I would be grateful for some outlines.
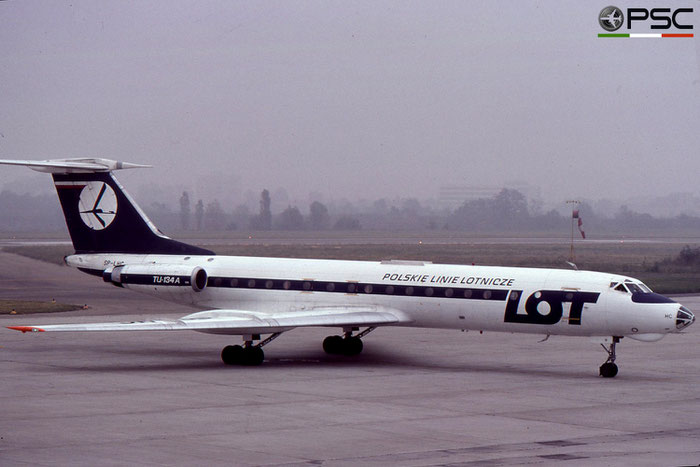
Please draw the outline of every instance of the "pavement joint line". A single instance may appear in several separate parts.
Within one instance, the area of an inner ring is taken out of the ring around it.
[[[327,459],[330,462],[348,461],[361,462],[380,461],[384,459],[395,463],[403,459],[408,460],[416,460],[433,458],[435,454],[443,454],[439,457],[445,457],[449,455],[455,455],[475,453],[496,453],[506,451],[511,452],[528,451],[542,447],[542,440],[532,442],[507,443],[466,447],[462,448],[451,448],[378,455]],[[672,437],[686,433],[700,435],[700,427],[692,429],[664,430],[636,433],[629,433],[617,435],[596,435],[588,437],[579,437],[566,440],[552,440],[556,442],[563,442],[576,443],[569,446],[576,447],[588,445],[594,446],[602,440],[606,442],[635,441],[649,438],[658,439],[660,435],[667,435],[660,438]],[[515,458],[511,456],[486,460],[486,462],[494,462],[500,466],[502,461],[510,459],[517,459],[521,464],[524,457]],[[485,460],[474,460],[466,462],[431,465],[481,465]],[[544,458],[550,460],[558,459],[544,457],[540,453],[526,458]],[[581,458],[592,458],[591,453],[581,452]],[[286,464],[275,464],[279,467],[295,465],[307,465],[305,464]],[[598,457],[606,457],[612,452],[604,451]],[[616,455],[630,455],[625,451],[619,451]],[[617,438],[609,441],[610,437]]]

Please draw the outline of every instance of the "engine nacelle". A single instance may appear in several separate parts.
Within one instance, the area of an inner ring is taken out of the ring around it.
[[[206,288],[208,277],[207,273],[202,267],[196,266],[165,264],[129,264],[107,269],[103,272],[103,281],[122,287],[128,286],[177,287],[189,286],[196,292],[200,292]]]

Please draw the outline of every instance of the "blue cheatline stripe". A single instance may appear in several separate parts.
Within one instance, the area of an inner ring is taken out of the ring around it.
[[[429,286],[382,284],[359,282],[344,282],[274,279],[254,277],[231,277],[213,276],[208,278],[207,287],[218,288],[251,289],[331,293],[366,295],[407,296],[502,301],[507,300],[509,289],[460,288]],[[127,284],[161,286],[190,286],[190,277],[151,274],[121,274],[121,284]]]
[[[501,289],[459,288],[428,286],[381,284],[360,282],[343,282],[300,280],[290,280],[255,278],[244,278],[210,277],[208,281],[208,287],[247,289],[287,290],[307,292],[319,292],[366,295],[412,296],[503,301],[507,298],[509,289]]]

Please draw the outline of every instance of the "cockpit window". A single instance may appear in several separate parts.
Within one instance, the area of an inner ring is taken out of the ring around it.
[[[614,282],[614,281],[610,283],[610,288],[617,291],[625,293],[637,293],[650,294],[654,292],[648,287],[644,284],[640,282],[633,282],[627,278],[624,283]]]

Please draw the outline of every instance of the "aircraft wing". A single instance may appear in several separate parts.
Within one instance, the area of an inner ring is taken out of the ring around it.
[[[401,311],[382,307],[324,307],[309,310],[280,313],[269,313],[238,310],[216,310],[204,311],[185,316],[176,320],[155,320],[124,322],[62,324],[23,326],[11,326],[7,328],[23,332],[88,331],[165,331],[192,330],[206,333],[235,335],[248,334],[262,334],[287,331],[296,327],[334,327],[394,325],[411,322]]]

